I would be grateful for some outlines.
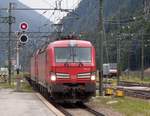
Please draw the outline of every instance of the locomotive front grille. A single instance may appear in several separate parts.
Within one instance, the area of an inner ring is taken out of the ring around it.
[[[81,73],[83,74],[79,74],[78,73],[77,78],[90,78],[91,77],[91,73]]]
[[[60,73],[56,73],[56,77],[59,78],[69,78],[71,76],[68,74]]]

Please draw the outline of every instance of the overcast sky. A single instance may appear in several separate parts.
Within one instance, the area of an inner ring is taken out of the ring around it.
[[[58,1],[62,1],[62,8],[68,9],[66,8],[71,9],[77,7],[78,3],[82,0],[19,0],[20,2],[32,8],[55,8],[56,6],[55,2]],[[52,21],[56,23],[64,16],[66,15],[66,13],[55,11],[56,12],[52,11],[36,11],[38,12],[46,17]]]

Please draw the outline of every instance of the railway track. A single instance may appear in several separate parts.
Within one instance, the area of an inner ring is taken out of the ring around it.
[[[150,84],[146,83],[148,84],[138,83],[132,82],[120,81],[119,86],[116,86],[117,89],[122,90],[123,90],[126,96],[129,96],[142,99],[149,100],[150,98]],[[111,87],[111,85],[109,84],[104,84],[104,87],[108,88],[106,87]],[[98,90],[99,88],[97,85],[96,89]]]
[[[82,103],[78,104],[64,103],[66,104],[56,104],[55,102],[54,106],[57,108],[67,116],[76,116],[81,115],[96,116],[105,116],[105,115],[101,113],[96,111],[88,106]]]
[[[125,95],[138,98],[145,99],[150,99],[150,88],[149,90],[143,89],[140,90],[136,89],[138,90],[134,89],[125,89],[124,87],[123,91],[124,89]],[[132,82],[124,81],[120,81],[119,84],[120,86],[131,87],[135,88],[134,87],[136,88],[137,87],[141,87],[142,89],[142,87],[149,88],[150,87],[150,83],[144,83]]]
[[[150,92],[145,91],[131,90],[123,90],[125,91],[125,95],[138,98],[145,99],[149,100],[150,98]]]
[[[96,116],[103,116],[105,115],[94,110],[88,106],[84,104],[82,104],[83,106],[82,107],[89,112],[95,115]]]
[[[66,116],[76,116],[81,115],[96,116],[105,116],[105,115],[101,113],[96,111],[88,106],[82,103],[78,104],[68,103],[59,104],[54,102],[53,100],[49,99],[48,101],[55,107],[60,111]],[[80,114],[78,113],[77,115],[77,112],[80,112]]]
[[[73,115],[66,110],[65,110],[64,106],[63,108],[60,104],[58,104],[51,100],[49,100],[52,105],[54,106],[66,116],[71,116]]]
[[[134,82],[124,81],[120,81],[119,84],[121,86],[137,86],[146,87],[150,87],[150,83],[142,83]]]
[[[55,102],[51,99],[46,97],[44,93],[43,95],[43,91],[42,93],[39,89],[37,91],[37,88],[34,88],[29,80],[27,78],[27,80],[31,86],[32,86],[34,90],[39,92],[46,100],[60,111],[66,116],[79,116],[77,114],[73,113],[72,114],[70,110],[72,110],[72,112],[77,109],[79,111],[80,111],[81,114],[85,115],[85,112],[87,112],[87,115],[90,116],[91,113],[91,116],[105,116],[105,115],[101,113],[96,111],[88,106],[82,103],[75,104],[71,103],[73,104],[59,104]]]

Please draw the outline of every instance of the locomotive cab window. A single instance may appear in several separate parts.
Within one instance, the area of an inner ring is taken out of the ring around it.
[[[91,48],[75,48],[74,51],[75,55],[74,58],[74,62],[91,62]]]
[[[55,58],[56,62],[85,62],[90,63],[91,61],[91,48],[87,48],[75,47],[66,47],[62,48],[55,48]]]

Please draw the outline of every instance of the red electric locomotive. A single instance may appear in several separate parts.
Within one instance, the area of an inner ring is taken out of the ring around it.
[[[96,73],[95,54],[95,50],[91,43],[89,41],[77,40],[73,39],[75,40],[61,40],[55,41],[51,43],[46,47],[37,51],[31,59],[31,79],[34,86],[38,86],[43,93],[48,93],[54,100],[59,102],[66,101],[76,102],[80,101],[84,102],[88,100],[93,96],[95,95],[96,86],[95,83]]]

